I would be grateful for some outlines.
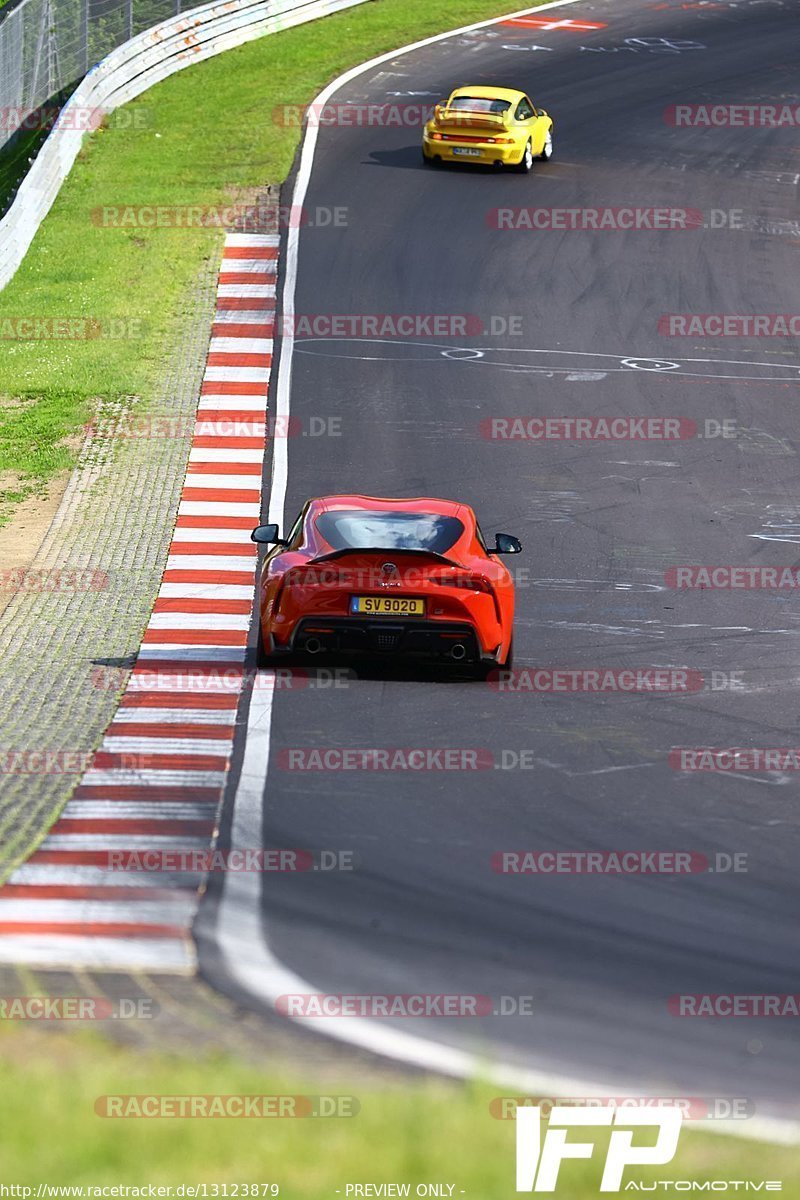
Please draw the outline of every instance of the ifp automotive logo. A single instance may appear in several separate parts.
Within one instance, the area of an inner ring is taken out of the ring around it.
[[[591,1159],[595,1147],[592,1141],[567,1142],[567,1131],[574,1127],[621,1126],[611,1133],[599,1190],[604,1193],[621,1191],[625,1167],[663,1165],[672,1161],[677,1150],[683,1115],[679,1107],[664,1107],[657,1110],[605,1108],[555,1105],[550,1111],[548,1128],[543,1140],[541,1130],[541,1111],[539,1107],[518,1107],[516,1115],[516,1192],[536,1192],[551,1193],[555,1191],[562,1161],[566,1159]],[[658,1127],[658,1135],[654,1144],[634,1145],[634,1130],[642,1127]]]
[[[599,1192],[656,1192],[666,1195],[687,1192],[782,1192],[782,1180],[722,1179],[623,1179],[627,1168],[662,1166],[672,1162],[677,1152],[685,1105],[660,1101],[641,1107],[630,1107],[623,1103],[604,1104],[587,1100],[584,1105],[544,1102],[536,1106],[516,1105],[516,1192],[555,1193],[563,1161],[592,1159],[595,1149],[595,1140],[568,1141],[568,1132],[574,1128],[611,1127]],[[655,1140],[650,1132],[637,1139],[638,1129],[657,1129]],[[542,1120],[549,1114],[548,1128],[542,1139]]]

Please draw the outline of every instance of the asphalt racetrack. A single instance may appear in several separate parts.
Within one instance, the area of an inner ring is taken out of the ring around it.
[[[244,989],[240,969],[268,958],[305,983],[302,991],[351,994],[462,993],[489,996],[496,1011],[484,1017],[372,1022],[545,1076],[651,1095],[744,1098],[757,1117],[797,1118],[800,1045],[791,1018],[680,1018],[669,1005],[674,995],[798,993],[798,773],[790,771],[697,772],[669,765],[673,747],[790,747],[798,744],[798,601],[792,589],[676,589],[666,573],[680,564],[794,566],[800,541],[800,364],[795,337],[666,336],[665,314],[783,314],[798,310],[800,153],[796,128],[678,127],[664,115],[673,105],[797,102],[798,15],[790,1],[693,4],[599,0],[549,10],[546,16],[600,27],[493,25],[394,57],[343,84],[332,100],[354,104],[431,103],[465,82],[519,86],[555,117],[555,157],[526,176],[481,169],[423,167],[418,129],[396,125],[321,127],[304,203],[309,214],[340,207],[347,225],[305,225],[299,232],[295,314],[465,314],[472,317],[466,336],[296,336],[291,365],[291,413],[300,431],[288,440],[287,525],[307,497],[339,492],[459,498],[475,507],[484,531],[519,535],[515,668],[679,668],[701,673],[704,686],[690,694],[616,695],[500,691],[485,683],[375,672],[337,687],[281,688],[267,705],[256,687],[238,741],[222,843],[353,850],[358,869],[215,881],[206,898],[197,930],[206,978],[259,1004],[259,988]],[[504,874],[492,869],[493,854],[521,851],[685,851],[747,868],[680,874]],[[697,425],[696,435],[669,441],[534,440],[488,437],[494,418],[548,417],[682,418]],[[305,748],[478,748],[494,756],[492,770],[289,770],[283,750]],[[684,229],[499,229],[496,209],[622,207],[690,209],[703,215]],[[500,1015],[501,997],[530,997],[524,1013]]]

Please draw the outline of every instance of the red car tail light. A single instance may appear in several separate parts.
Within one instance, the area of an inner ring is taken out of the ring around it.
[[[493,603],[496,619],[500,622],[502,618],[498,599],[494,587],[484,576],[468,572],[461,572],[449,574],[432,574],[428,575],[428,581],[437,585],[461,590],[478,592],[491,596]]]
[[[493,587],[485,577],[469,573],[453,573],[451,574],[431,574],[427,577],[430,582],[441,586],[478,591],[488,594],[493,594]]]

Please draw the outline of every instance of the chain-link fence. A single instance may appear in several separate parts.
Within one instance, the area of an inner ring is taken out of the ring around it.
[[[182,8],[193,8],[199,0],[21,0],[0,11],[0,149],[24,128],[36,125],[36,114],[51,102],[65,97],[90,68],[117,46],[154,25],[180,13]]]

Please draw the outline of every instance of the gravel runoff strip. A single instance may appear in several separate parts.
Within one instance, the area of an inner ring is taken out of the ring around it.
[[[9,1024],[14,1021],[14,1040],[5,1039],[2,1056],[28,1063],[38,1056],[59,1056],[53,1042],[89,1033],[93,1040],[85,1051],[96,1055],[107,1047],[121,1046],[136,1053],[162,1055],[206,1064],[211,1085],[220,1053],[278,1081],[324,1084],[341,1093],[343,1083],[381,1088],[404,1085],[424,1072],[333,1041],[311,1027],[315,1022],[303,1027],[271,1012],[254,1011],[217,992],[195,976],[83,970],[43,970],[27,965],[0,965],[0,1018]],[[80,1010],[62,1005],[63,997],[82,1001]]]
[[[43,580],[42,591],[16,593],[0,620],[0,752],[57,752],[64,757],[31,764],[35,773],[24,773],[22,757],[0,773],[0,879],[4,879],[41,841],[80,778],[80,766],[67,756],[86,756],[96,748],[114,712],[136,654],[162,577],[182,487],[214,310],[218,257],[204,269],[189,300],[181,333],[162,384],[163,401],[144,408],[135,402],[103,403],[85,441],[59,509],[29,570],[31,578]],[[119,437],[127,425],[149,412],[169,413],[171,437]],[[70,583],[72,571],[79,586]]]

